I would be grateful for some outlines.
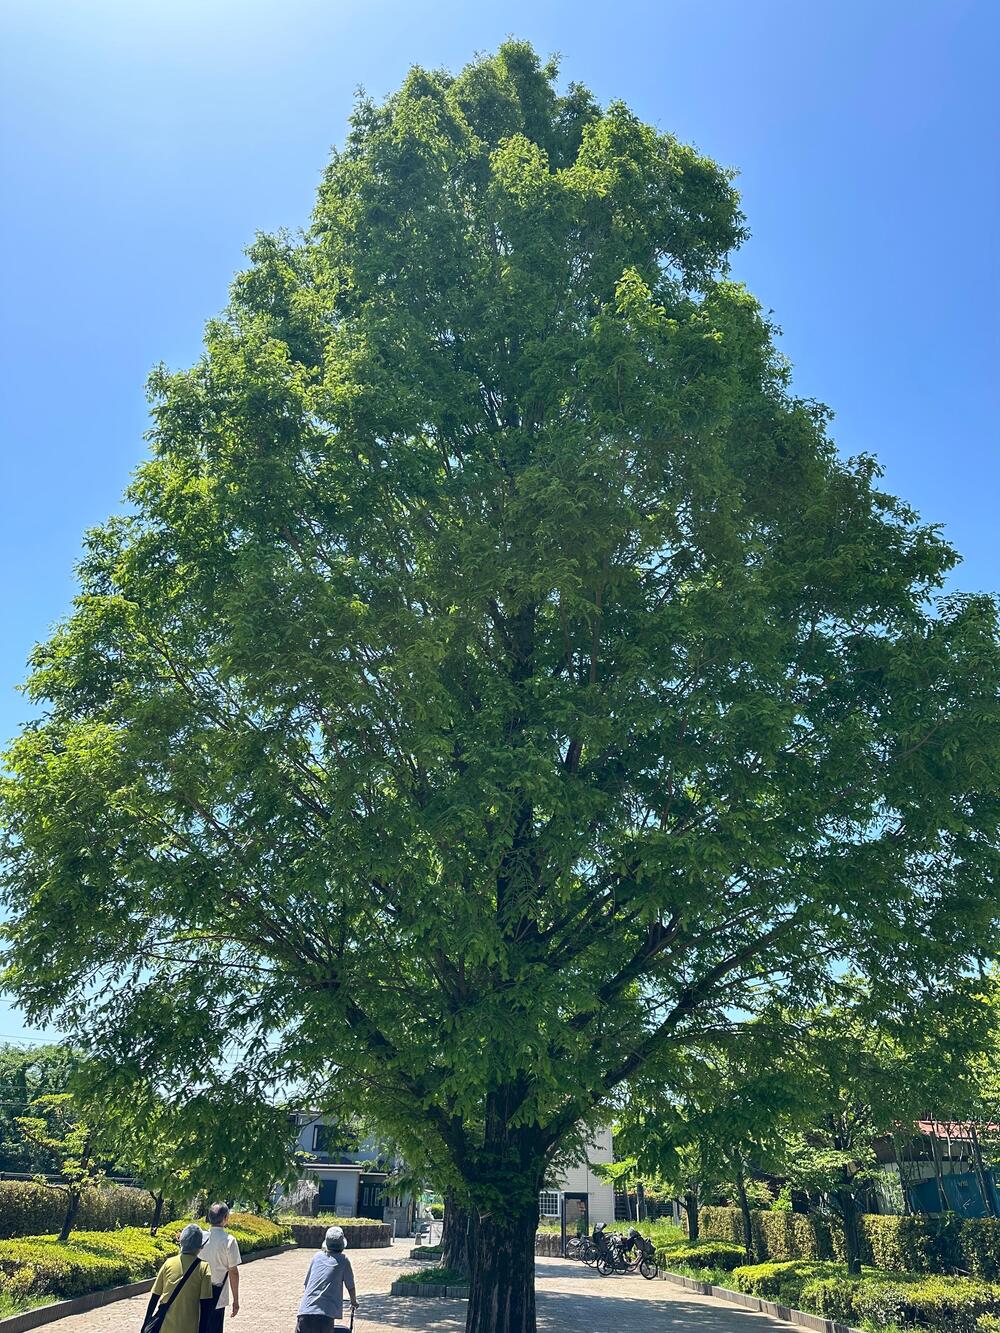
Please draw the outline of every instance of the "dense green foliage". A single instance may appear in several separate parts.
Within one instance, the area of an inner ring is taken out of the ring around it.
[[[797,1261],[736,1268],[731,1276],[735,1289],[842,1322],[874,1329],[899,1326],[924,1328],[939,1333],[976,1333],[981,1315],[1000,1313],[1000,1285],[960,1277],[922,1276],[879,1272],[859,1278],[848,1275],[843,1265]]]
[[[89,534],[74,615],[33,657],[30,693],[44,713],[15,743],[3,792],[9,949],[5,981],[33,1018],[55,1015],[127,1073],[182,1083],[211,1071],[248,1091],[299,1078],[322,1096],[337,1063],[338,1094],[373,1099],[407,1156],[424,1161],[482,1211],[469,1330],[533,1329],[530,1259],[537,1193],[564,1136],[652,1058],[779,1002],[819,1001],[832,970],[853,966],[885,997],[951,985],[987,949],[996,919],[1000,662],[991,598],[937,595],[956,558],[937,532],[880,487],[874,461],[838,459],[821,406],[796,398],[761,306],[725,272],[745,232],[730,174],[615,103],[603,109],[517,42],[454,75],[417,69],[382,106],[363,100],[328,170],[305,238],[261,238],[193,370],[153,376],[152,455],[130,487],[126,512]]]
[[[863,1215],[860,1222],[863,1262],[882,1269],[923,1274],[962,1272],[987,1281],[1000,1282],[1000,1221],[993,1219],[964,1219],[960,1217],[928,1215],[906,1216]],[[752,1215],[757,1251],[762,1258],[773,1261],[843,1259],[845,1245],[835,1219],[777,1211],[754,1210]],[[704,1208],[700,1214],[703,1235],[736,1244],[742,1241],[740,1212],[735,1208]]]
[[[0,1181],[0,1239],[28,1235],[36,1235],[58,1230],[65,1211],[64,1201],[59,1194],[35,1182],[23,1181]],[[116,1228],[148,1225],[153,1215],[154,1204],[150,1193],[142,1189],[104,1184],[101,1188],[85,1190],[74,1223],[74,1231],[102,1231]],[[168,1209],[164,1220],[169,1220],[172,1215]]]
[[[28,1114],[30,1104],[40,1097],[68,1092],[76,1061],[72,1052],[62,1044],[26,1048],[4,1043],[0,1048],[0,1172],[19,1173],[52,1171],[57,1169],[57,1155],[28,1140],[17,1123],[17,1118]]]
[[[177,1240],[186,1220],[177,1220],[162,1227],[158,1235],[152,1237],[147,1230],[131,1227],[105,1232],[74,1233],[68,1242],[60,1243],[53,1236],[40,1235],[0,1241],[0,1294],[26,1303],[43,1296],[67,1298],[153,1276],[165,1258],[177,1253]],[[288,1228],[249,1214],[233,1214],[226,1227],[237,1239],[244,1255],[290,1242]]]

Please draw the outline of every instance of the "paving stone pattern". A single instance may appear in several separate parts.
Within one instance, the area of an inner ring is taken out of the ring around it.
[[[683,1291],[664,1282],[624,1276],[603,1278],[577,1262],[539,1257],[536,1261],[539,1333],[743,1333],[766,1333],[770,1330],[790,1329],[790,1325]],[[464,1333],[466,1301],[389,1296],[390,1282],[425,1265],[407,1257],[413,1240],[396,1241],[391,1249],[349,1251],[356,1277],[360,1305],[354,1333]],[[226,1318],[226,1333],[294,1333],[296,1312],[311,1251],[291,1251],[246,1265],[241,1274],[241,1311],[234,1321]],[[56,1333],[138,1333],[148,1297],[140,1296],[47,1325]]]

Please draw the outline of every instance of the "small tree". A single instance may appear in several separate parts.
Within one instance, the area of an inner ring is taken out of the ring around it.
[[[85,1190],[98,1184],[105,1175],[102,1162],[94,1157],[98,1132],[96,1124],[83,1116],[71,1092],[40,1096],[30,1104],[34,1115],[17,1117],[17,1124],[26,1141],[52,1156],[62,1179],[56,1182],[41,1174],[36,1177],[38,1183],[65,1196],[66,1206],[58,1237],[59,1243],[68,1240]]]

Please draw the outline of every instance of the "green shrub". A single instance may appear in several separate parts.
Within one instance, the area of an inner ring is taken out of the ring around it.
[[[1000,1281],[1000,1219],[971,1219],[963,1222],[961,1228],[961,1252],[962,1266],[974,1276],[992,1282]]]
[[[1000,1333],[1000,1316],[987,1314],[979,1317],[976,1324],[976,1333]]]
[[[66,1207],[66,1197],[58,1191],[31,1181],[0,1181],[0,1239],[45,1234],[59,1230]],[[77,1231],[105,1231],[120,1227],[148,1225],[152,1218],[154,1207],[151,1195],[146,1190],[117,1186],[106,1186],[85,1191],[74,1227]],[[169,1219],[176,1214],[165,1204],[164,1216]]]
[[[413,1248],[410,1253],[410,1258],[431,1258],[440,1257],[443,1252],[443,1248],[441,1244],[430,1246],[418,1246]]]
[[[444,1205],[439,1203],[432,1203],[430,1206],[430,1211],[433,1218],[437,1220],[442,1220],[444,1216]]]
[[[178,1237],[186,1222],[182,1220],[165,1224],[154,1238],[146,1229],[128,1228],[105,1232],[74,1232],[68,1243],[59,1244],[54,1236],[31,1236],[0,1241],[0,1276],[5,1296],[15,1292],[23,1307],[30,1299],[51,1295],[64,1299],[154,1276],[163,1260],[177,1253]],[[226,1228],[235,1236],[244,1255],[290,1241],[289,1229],[251,1214],[233,1214]]]
[[[800,1300],[802,1291],[809,1284],[822,1279],[841,1277],[844,1273],[843,1266],[829,1261],[804,1260],[774,1261],[737,1267],[733,1272],[732,1279],[735,1290],[801,1309]]]
[[[417,1271],[411,1274],[405,1274],[399,1280],[407,1283],[445,1285],[467,1285],[469,1280],[468,1275],[456,1270],[435,1267]]]
[[[930,1275],[913,1281],[885,1278],[868,1278],[856,1283],[853,1294],[853,1321],[868,1321],[877,1326],[895,1323],[947,1333],[975,1333],[980,1315],[1000,1313],[1000,1285],[969,1279]]]
[[[735,1289],[840,1322],[883,1329],[889,1326],[933,1330],[937,1333],[983,1333],[976,1325],[981,1315],[1000,1313],[1000,1286],[960,1277],[879,1273],[850,1277],[841,1263],[799,1261],[754,1265],[735,1269],[732,1279]]]
[[[668,1268],[675,1264],[694,1269],[710,1268],[726,1272],[731,1271],[745,1262],[745,1252],[742,1247],[729,1242],[712,1240],[689,1242],[685,1240],[657,1247],[656,1253],[659,1264]]]

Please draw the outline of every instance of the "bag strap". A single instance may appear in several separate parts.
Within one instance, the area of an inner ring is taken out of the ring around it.
[[[180,1291],[190,1276],[193,1270],[200,1267],[201,1262],[198,1256],[196,1255],[192,1264],[183,1274],[164,1306],[164,1317],[169,1310]]]

